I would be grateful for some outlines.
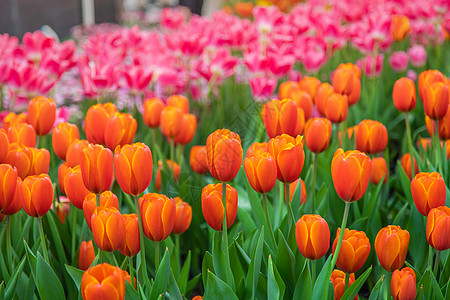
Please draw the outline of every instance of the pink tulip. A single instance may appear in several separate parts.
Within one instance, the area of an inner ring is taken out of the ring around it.
[[[408,65],[409,57],[407,53],[403,51],[396,51],[398,52],[393,52],[390,58],[389,57],[389,62],[392,68],[395,72],[401,72],[405,71]]]

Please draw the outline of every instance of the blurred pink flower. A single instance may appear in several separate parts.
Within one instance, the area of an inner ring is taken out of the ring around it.
[[[415,67],[419,68],[425,65],[427,58],[427,53],[425,49],[422,45],[418,45],[416,44],[411,47],[408,51],[411,60],[411,64]]]
[[[405,71],[408,66],[409,57],[407,53],[403,51],[398,51],[392,53],[389,59],[389,62],[392,68],[395,72],[401,72]]]
[[[373,61],[372,55],[367,55],[366,57],[362,58],[357,61],[357,64],[362,70],[368,78],[378,77],[381,73],[382,72],[384,56],[380,54],[378,54],[375,59],[375,61]]]
[[[171,29],[174,30],[179,29],[181,25],[182,25],[186,18],[186,10],[183,10],[179,8],[175,9],[171,8],[166,8],[162,10],[160,17],[160,23],[163,28]]]
[[[406,76],[413,81],[416,81],[417,79],[417,73],[413,70],[411,69],[407,71]]]
[[[274,78],[258,77],[254,77],[249,80],[250,85],[253,97],[258,101],[263,101],[271,98],[276,88],[277,82]]]
[[[55,122],[53,128],[55,128],[58,124],[68,122],[69,119],[71,114],[69,107],[65,106],[60,106],[62,107],[57,108]]]

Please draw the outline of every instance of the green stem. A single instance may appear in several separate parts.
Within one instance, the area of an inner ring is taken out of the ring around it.
[[[436,278],[437,276],[437,272],[439,267],[440,257],[440,251],[436,251],[435,264],[434,262],[433,274],[434,274]]]
[[[159,268],[160,258],[159,250],[160,246],[160,244],[161,243],[157,242],[155,244],[155,274],[156,274]]]
[[[349,282],[350,274],[344,273],[345,279],[345,287],[344,292],[348,290],[347,289],[349,288]]]
[[[3,89],[3,85],[0,85],[0,111],[3,111],[4,109],[4,98]]]
[[[314,213],[315,209],[315,201],[314,203],[315,197],[315,185],[317,168],[317,164],[318,154],[316,153],[313,154],[314,158],[313,169],[312,179],[312,183],[311,190],[312,194],[311,197],[312,213]],[[300,184],[302,183],[300,182],[299,182]]]
[[[432,267],[433,249],[431,245],[430,245],[429,244],[428,260],[428,264],[430,271]]]
[[[295,225],[295,219],[291,205],[290,196],[290,184],[286,183],[285,182],[286,196],[286,200],[288,207],[290,219],[290,224],[289,228],[293,228],[291,227]],[[301,184],[300,181],[299,184]]]
[[[45,238],[42,221],[42,217],[41,216],[38,220],[39,230],[41,238],[41,243],[43,250],[44,259],[45,259],[47,263],[50,263],[48,255],[48,252],[45,240]]]
[[[170,165],[172,175],[174,180],[175,177],[174,170],[174,140],[172,139],[170,139],[170,153],[171,167]]]
[[[440,141],[439,137],[438,120],[436,120],[435,123],[435,131],[433,136],[434,142],[434,147],[436,155],[437,163],[439,172],[443,177],[444,175],[442,170],[441,153]]]
[[[134,196],[135,200],[135,209],[138,216],[139,227],[140,245],[141,264],[140,267],[142,279],[141,278],[142,284],[146,284],[148,280],[147,275],[147,270],[145,254],[144,234],[143,230],[143,226],[140,208],[139,204],[139,200],[138,195]],[[136,273],[136,280],[138,280],[138,269]]]
[[[408,150],[410,154],[411,168],[411,180],[414,178],[415,174],[414,162],[413,149],[411,133],[410,125],[408,115],[408,113],[405,113],[405,121],[407,138],[408,146]]]
[[[42,138],[38,135],[36,139],[36,147],[34,148],[39,148],[40,143],[41,139]]]
[[[99,207],[100,205],[100,195],[99,194],[95,194],[96,200],[96,206]]]
[[[78,207],[77,209],[73,204],[69,204],[73,207],[70,209],[74,211],[72,213],[72,217],[71,224],[72,228],[71,247],[71,254],[73,258],[75,253],[76,234],[76,230],[77,212]]]
[[[281,182],[279,182],[279,205],[278,210],[279,208],[278,217],[278,222],[276,219],[275,224],[281,224],[282,220],[283,212],[283,200],[285,197],[283,193],[284,191],[284,184]]]
[[[226,282],[230,287],[232,286],[232,282],[229,255],[228,250],[227,221],[227,217],[226,196],[226,183],[222,182],[222,199],[224,211],[223,223],[223,227],[222,230],[223,234],[222,239],[223,237],[222,246],[225,256],[226,276]]]
[[[350,204],[349,202],[345,202],[345,206],[342,223],[340,229],[340,233],[338,241],[335,252],[333,256],[330,269],[333,270],[335,266],[340,250],[345,230],[349,212]]]
[[[267,222],[267,226],[268,226],[271,237],[274,247],[277,247],[277,245],[274,234],[270,219],[269,212],[268,213],[267,198],[266,193],[263,193],[263,201],[265,212]]]
[[[393,274],[392,272],[388,272],[388,283],[387,288],[388,286],[387,291],[387,299],[390,299],[391,298],[390,294],[391,288],[392,274]]]
[[[310,271],[312,283],[312,287],[313,286],[315,285],[316,277],[316,260],[313,260],[307,259],[307,261]]]
[[[134,273],[133,275],[134,270],[132,269],[134,269],[133,264],[133,258],[130,256],[128,256],[129,271],[131,284],[133,288],[135,288],[134,279]]]
[[[345,152],[346,149],[346,126],[347,128],[346,124],[347,120],[344,120],[340,125],[341,135],[342,143],[342,147]]]
[[[175,247],[177,262],[178,267],[181,263],[180,248],[180,236],[179,234],[175,234]],[[177,268],[176,273],[178,273],[173,275],[177,276],[180,274],[178,274],[179,268]]]
[[[6,235],[7,253],[8,262],[12,275],[14,268],[12,259],[11,248],[11,235],[10,224],[10,220],[11,216],[7,216],[6,219]]]

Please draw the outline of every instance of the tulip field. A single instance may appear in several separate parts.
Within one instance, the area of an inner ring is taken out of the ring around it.
[[[179,8],[162,9],[158,23],[150,26],[137,19],[134,26],[104,24],[74,30],[71,37],[61,41],[38,30],[18,37],[0,34],[0,299],[128,299],[450,299],[450,47],[450,3],[445,0],[391,1],[311,0],[303,1],[271,1],[272,6],[256,6],[251,2],[232,1],[210,17],[191,15]]]

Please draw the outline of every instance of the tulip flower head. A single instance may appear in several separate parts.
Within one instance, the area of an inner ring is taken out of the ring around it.
[[[2,128],[0,128],[0,163],[5,163],[9,149],[9,140],[6,131]]]
[[[337,259],[336,264],[338,268],[346,273],[353,273],[358,271],[364,264],[370,254],[371,246],[368,238],[364,232],[355,230],[350,230],[346,227],[344,234],[339,254]],[[338,228],[335,239],[333,243],[333,256],[335,251],[339,237],[341,228]]]
[[[34,98],[29,102],[27,116],[27,122],[32,125],[36,132],[37,136],[43,136],[49,133],[53,127],[55,121],[56,115],[56,105],[53,99],[44,97],[43,96],[39,96]]]
[[[344,121],[347,117],[348,109],[348,99],[346,95],[338,94],[339,93],[334,93],[329,96],[329,97],[326,102],[325,107],[325,116],[333,123],[340,123]]]
[[[222,199],[222,184],[209,184],[203,188],[202,193],[202,197],[201,202],[203,215],[206,221],[211,228],[217,231],[221,231],[223,229],[224,209]],[[238,196],[237,192],[234,188],[227,184],[226,187],[226,206],[227,228],[230,228],[234,222],[236,217],[238,204]]]
[[[391,284],[391,293],[394,300],[412,300],[416,299],[416,276],[414,270],[408,267],[406,267],[400,270],[395,270],[392,275]]]
[[[332,125],[328,119],[324,118],[312,118],[306,123],[304,137],[305,143],[308,149],[312,152],[317,154],[322,152],[326,150],[330,142],[331,137]]]
[[[330,245],[330,233],[328,225],[326,221],[321,216],[317,215],[304,215],[296,222],[295,234],[298,248],[301,254],[305,257],[312,260],[316,260],[324,256],[328,250]]]
[[[266,142],[259,143],[255,142],[254,144],[253,142],[247,150],[246,155],[247,158],[250,157],[257,155],[264,154],[262,153],[268,152],[268,143]]]
[[[81,169],[79,165],[78,165],[73,168],[69,167],[66,171],[64,175],[64,183],[63,188],[65,193],[72,204],[79,209],[83,209],[83,202],[85,198],[90,192],[84,184],[82,177]]]
[[[84,271],[88,270],[95,258],[95,254],[92,241],[83,241],[80,246],[78,262],[78,267],[79,269]]]
[[[165,106],[164,102],[159,98],[150,98],[152,99],[147,99],[144,101],[143,108],[143,118],[144,122],[148,127],[152,128],[156,128],[160,126],[161,118],[161,113]]]
[[[112,152],[118,146],[132,143],[137,129],[137,121],[133,118],[131,114],[123,113],[118,113],[116,112],[111,115],[106,123],[105,132],[104,136],[106,145]]]
[[[182,128],[183,113],[182,113],[181,109],[175,106],[166,106],[161,113],[161,130],[164,135],[169,139],[174,139],[180,132]]]
[[[371,120],[364,120],[359,123],[358,127],[358,131],[356,135],[356,147],[357,149],[366,153],[376,153],[384,151],[387,145],[388,139],[388,135],[386,127],[381,123],[377,121]]]
[[[61,160],[66,160],[66,156],[67,150],[70,144],[72,144],[75,140],[79,139],[79,133],[78,128],[76,125],[68,123],[59,123],[54,129],[52,135],[52,145],[55,153]]]
[[[14,198],[17,183],[18,173],[17,169],[8,164],[0,164],[0,184],[2,188],[0,192],[0,212],[9,207]]]
[[[260,193],[266,193],[270,191],[275,186],[277,170],[275,161],[273,157],[267,152],[247,158],[244,159],[244,167],[246,174],[251,186],[256,191]]]
[[[22,201],[22,205],[25,211],[29,216],[34,217],[41,217],[47,213],[50,208],[52,204],[54,193],[53,186],[50,177],[46,174],[39,175],[35,175],[26,177],[20,185],[20,196]]]
[[[151,193],[147,193],[139,199],[143,225],[143,230],[146,237],[155,242],[160,242],[166,239],[171,233],[175,224],[176,206],[174,201],[166,196],[161,194]]]
[[[415,204],[418,210],[422,215],[427,216],[430,210],[436,207],[445,205],[446,195],[446,186],[444,180],[440,174],[436,172],[428,173],[422,172],[417,174],[411,182],[411,191],[413,198]]]
[[[299,117],[298,113],[299,113],[297,105],[292,100],[288,99],[279,100],[275,99],[264,104],[261,111],[261,117],[264,123],[269,138],[273,138],[284,133],[292,136],[296,136],[303,130],[304,124],[304,115]]]
[[[85,140],[79,140],[77,139],[74,141],[68,146],[66,154],[66,161],[69,167],[73,167],[81,164],[82,151],[89,145],[89,141]]]
[[[426,234],[428,242],[432,247],[439,251],[443,251],[450,248],[450,235],[448,234],[450,231],[450,208],[444,206],[440,206],[431,210],[428,215],[427,220]]]
[[[82,152],[80,164],[83,181],[86,187],[92,192],[98,194],[110,189],[113,179],[113,154],[109,149],[97,144],[96,145],[90,144]]]
[[[408,17],[403,15],[393,15],[392,17],[392,21],[391,32],[392,36],[396,41],[400,41],[404,40],[409,33],[411,29],[410,27],[410,23]]]
[[[101,250],[109,252],[115,251],[121,247],[125,241],[126,235],[126,230],[125,223],[120,212],[115,208],[98,206],[94,211],[92,215],[91,220],[92,231],[94,238],[96,244]]]
[[[411,173],[412,173],[411,168],[411,157],[410,153],[405,153],[401,158],[401,165],[406,174],[410,180],[412,180]],[[415,158],[413,156],[414,168],[414,175],[418,174],[419,173],[419,169]]]
[[[83,202],[83,211],[85,218],[88,227],[92,230],[91,222],[92,218],[92,215],[97,207],[96,199],[96,195],[90,192],[85,198]],[[105,191],[99,195],[99,202],[100,206],[114,208],[119,209],[119,204],[117,196],[110,191]]]
[[[191,169],[196,173],[200,174],[204,174],[208,172],[207,158],[206,151],[206,146],[194,146],[191,148],[190,155],[190,161],[189,159]]]
[[[434,120],[439,120],[443,118],[446,114],[448,108],[449,100],[449,89],[447,85],[442,82],[436,82],[432,84],[425,87],[422,100],[424,105],[425,114],[429,117]]]
[[[185,145],[191,142],[194,137],[196,131],[197,125],[197,118],[192,114],[183,114],[182,119],[181,125],[181,129],[177,135],[175,136],[174,141],[175,145],[179,144],[181,145]]]
[[[302,170],[304,162],[303,137],[299,135],[295,138],[285,134],[270,139],[268,143],[268,148],[269,152],[275,160],[277,167],[277,179],[284,183],[291,183],[298,179]]]
[[[346,274],[340,270],[336,269],[332,272],[330,279],[333,285],[334,295],[334,300],[340,300],[345,292],[345,276],[350,276],[349,279],[349,286],[350,286],[354,283],[355,279],[354,273],[348,274]],[[354,300],[358,300],[358,295],[354,296]]]
[[[104,263],[93,267],[84,272],[81,282],[81,291],[83,300],[97,300],[101,299],[116,300],[121,300],[125,299],[125,282],[122,271],[119,267],[112,266],[106,263]]]
[[[176,207],[175,224],[174,223],[173,233],[176,234],[181,234],[185,232],[189,227],[191,223],[192,217],[192,208],[188,203],[183,201],[180,197],[175,197],[174,199]]]
[[[393,225],[389,225],[381,229],[378,233],[375,240],[375,250],[377,254],[378,259],[382,267],[389,272],[391,272],[402,267],[405,260],[410,238],[410,233],[406,230],[402,230],[399,226]]]
[[[394,104],[397,109],[402,112],[407,112],[411,111],[415,108],[416,104],[416,90],[414,82],[410,79],[406,77],[401,77],[403,78],[398,79],[394,84],[392,95]]]
[[[372,184],[377,185],[383,180],[384,185],[387,181],[389,176],[389,172],[388,167],[384,158],[385,157],[376,157],[371,160],[371,164],[370,181]]]
[[[110,131],[109,129],[107,130],[107,124],[112,115],[118,111],[115,105],[111,103],[106,103],[104,104],[97,104],[90,107],[87,112],[85,119],[85,130],[87,139],[91,143],[105,145],[105,131]]]
[[[119,252],[124,255],[129,257],[134,256],[140,251],[140,242],[139,227],[138,218],[137,214],[123,214],[122,216],[125,226],[126,230],[124,243],[118,248]]]

